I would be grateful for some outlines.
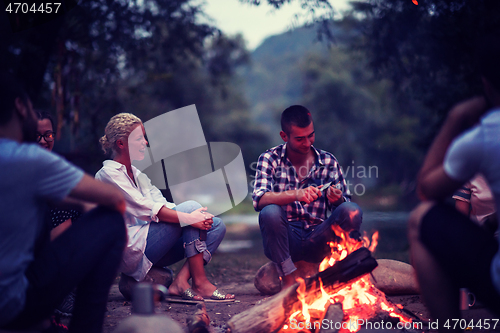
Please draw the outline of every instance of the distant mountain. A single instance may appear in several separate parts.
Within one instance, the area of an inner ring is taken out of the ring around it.
[[[251,65],[242,69],[240,73],[245,84],[245,94],[250,106],[253,118],[263,126],[267,126],[269,131],[275,132],[281,111],[289,105],[300,102],[303,90],[302,81],[301,66],[309,54],[313,53],[328,54],[328,48],[327,43],[318,41],[316,27],[302,27],[282,34],[269,37],[256,49],[251,53]],[[332,31],[337,40],[341,40],[342,31],[334,27]]]

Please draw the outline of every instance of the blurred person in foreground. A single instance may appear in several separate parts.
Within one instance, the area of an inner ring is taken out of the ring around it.
[[[14,330],[31,329],[51,331],[51,327],[47,327],[47,319],[70,291],[76,287],[77,293],[73,316],[69,328],[70,332],[101,333],[109,289],[116,275],[126,238],[123,216],[125,205],[121,192],[112,186],[99,182],[81,170],[36,144],[37,118],[29,98],[22,87],[12,75],[0,74],[0,169],[3,173],[0,182],[0,329]],[[43,219],[47,202],[61,202],[67,197],[95,203],[101,206],[82,216],[79,221],[52,242],[43,239]]]
[[[458,104],[450,111],[444,124],[430,148],[419,174],[418,183],[418,192],[423,202],[412,212],[409,222],[409,235],[411,259],[416,272],[423,298],[434,320],[438,320],[439,330],[443,332],[460,331],[451,320],[460,318],[459,301],[459,288],[467,288],[491,310],[500,316],[500,253],[498,243],[492,235],[451,206],[445,205],[442,201],[475,175],[480,172],[488,182],[494,195],[497,207],[500,202],[500,61],[500,35],[496,33],[485,37],[478,46],[476,54],[483,86],[484,96],[471,98]]]
[[[226,228],[221,219],[207,212],[207,208],[192,200],[176,205],[167,201],[157,187],[153,185],[147,175],[132,165],[132,161],[140,161],[144,159],[148,143],[145,137],[145,130],[141,120],[135,115],[128,113],[121,113],[112,117],[105,128],[105,134],[100,141],[104,152],[113,158],[103,162],[103,166],[96,174],[96,178],[104,182],[115,185],[123,192],[127,205],[125,220],[127,226],[128,240],[121,266],[122,278],[144,281],[152,266],[165,267],[187,258],[169,288],[170,296],[190,300],[220,302],[234,302],[234,294],[225,294],[209,281],[204,270],[204,265],[208,264],[225,235]],[[192,286],[188,283],[191,278]]]
[[[275,265],[284,287],[292,285],[298,276],[296,261],[320,263],[330,251],[329,242],[337,240],[337,236],[332,229],[332,225],[338,225],[356,239],[360,238],[359,232],[362,220],[362,212],[358,205],[351,202],[347,185],[338,162],[332,153],[314,148],[315,134],[313,121],[310,111],[302,105],[293,105],[283,111],[281,117],[281,130],[280,135],[284,143],[268,150],[259,156],[256,169],[255,184],[252,196],[255,210],[259,212],[259,223],[262,235],[265,254]],[[322,192],[322,187],[329,184],[332,186]]]

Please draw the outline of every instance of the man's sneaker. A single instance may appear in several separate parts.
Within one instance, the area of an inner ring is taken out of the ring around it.
[[[74,291],[71,291],[64,299],[61,303],[55,310],[56,313],[66,317],[68,317],[72,316],[73,309],[75,300],[75,296],[76,296]]]

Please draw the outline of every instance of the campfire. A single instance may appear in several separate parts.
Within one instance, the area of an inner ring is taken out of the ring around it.
[[[319,267],[319,273],[314,276],[304,279],[298,279],[298,283],[282,291],[265,302],[232,318],[228,324],[230,332],[279,332],[283,333],[298,332],[321,332],[325,325],[339,332],[357,332],[363,325],[367,327],[371,320],[382,317],[386,322],[386,326],[377,328],[396,328],[396,323],[411,325],[412,319],[402,313],[402,305],[395,305],[387,300],[384,293],[376,288],[370,280],[369,275],[378,264],[371,254],[377,246],[378,238],[378,232],[374,233],[371,240],[365,235],[361,240],[351,239],[346,232],[336,225],[332,227],[338,237],[337,242],[330,242],[331,253],[321,263]]]
[[[326,310],[330,304],[341,303],[343,312],[343,322],[338,324],[339,332],[357,332],[363,323],[376,316],[382,311],[387,312],[390,317],[398,318],[403,323],[412,322],[410,318],[400,313],[401,305],[394,305],[386,299],[384,293],[377,289],[370,280],[367,273],[353,281],[344,285],[341,289],[329,287],[324,287],[321,277],[318,277],[321,295],[307,293],[305,280],[300,279],[297,294],[296,310],[292,314],[279,332],[297,332],[297,328],[314,332],[316,328],[322,326]],[[340,239],[338,242],[330,242],[331,254],[322,261],[319,267],[320,273],[333,266],[337,262],[342,261],[350,254],[363,247],[373,253],[378,243],[378,232],[373,233],[371,240],[365,235],[361,241],[350,238],[345,231],[338,226],[332,226],[333,229]]]

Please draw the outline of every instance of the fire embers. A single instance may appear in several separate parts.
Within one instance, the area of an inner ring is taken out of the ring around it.
[[[320,288],[308,288],[304,280],[298,279],[297,298],[298,302],[294,303],[290,316],[280,332],[320,332],[324,326],[337,325],[336,329],[340,332],[357,332],[362,325],[366,325],[370,318],[379,317],[381,313],[387,313],[391,326],[396,327],[396,323],[408,323],[412,320],[400,312],[398,306],[394,305],[387,300],[384,293],[377,289],[370,281],[367,273],[347,283],[341,283],[324,287],[321,278],[319,280]],[[374,233],[371,240],[366,235],[360,240],[351,239],[346,232],[337,226],[331,227],[339,237],[338,242],[330,242],[331,254],[322,261],[319,271],[322,272],[338,263],[339,264],[352,253],[362,247],[368,248],[372,253],[375,249],[378,241],[378,232]],[[341,319],[335,322],[325,317],[326,310],[333,304],[342,311]]]

